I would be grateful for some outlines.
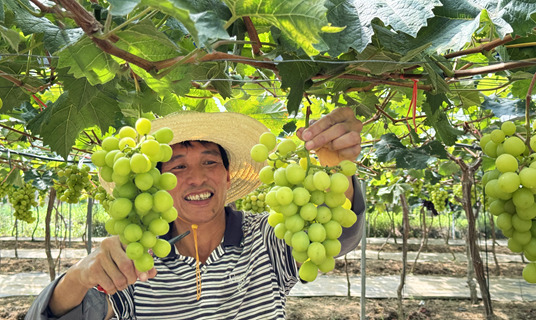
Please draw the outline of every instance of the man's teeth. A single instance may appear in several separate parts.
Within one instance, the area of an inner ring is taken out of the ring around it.
[[[205,200],[209,198],[211,195],[211,193],[209,192],[205,192],[200,194],[190,195],[186,197],[186,200],[193,201]]]

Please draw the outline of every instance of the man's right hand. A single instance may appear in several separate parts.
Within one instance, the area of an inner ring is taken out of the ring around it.
[[[51,310],[57,317],[65,314],[81,303],[89,289],[99,285],[109,294],[113,294],[119,291],[126,289],[128,285],[133,284],[138,280],[145,281],[156,276],[156,271],[154,268],[146,272],[141,273],[135,269],[133,261],[128,258],[118,236],[114,236],[103,240],[99,248],[70,268],[59,282],[55,289],[49,304]],[[109,315],[112,310],[108,310]]]

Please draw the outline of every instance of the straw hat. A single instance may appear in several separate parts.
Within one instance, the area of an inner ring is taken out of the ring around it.
[[[256,189],[260,184],[258,173],[263,165],[252,160],[250,154],[251,148],[258,143],[260,135],[268,130],[262,123],[248,116],[239,113],[221,112],[212,113],[202,112],[185,111],[178,113],[174,113],[152,121],[152,133],[165,126],[173,130],[174,137],[170,144],[171,145],[181,142],[199,140],[212,142],[218,144],[226,150],[229,160],[229,167],[231,186],[227,193],[226,204],[241,198]]]

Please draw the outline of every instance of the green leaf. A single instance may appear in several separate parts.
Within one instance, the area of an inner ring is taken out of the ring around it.
[[[21,40],[19,33],[17,31],[9,29],[3,26],[0,26],[0,34],[4,40],[6,42],[7,42],[14,51],[19,52],[18,47]]]
[[[15,18],[14,22],[21,30],[25,35],[36,34],[44,34],[43,42],[45,49],[51,53],[54,53],[61,48],[66,45],[76,42],[84,33],[81,28],[67,29],[63,29],[53,23],[45,17],[36,17],[29,13],[26,8],[22,7],[21,4],[16,1],[5,1],[4,4],[6,8],[14,13]],[[33,7],[25,0],[25,5],[29,8]]]
[[[110,14],[114,15],[115,16],[123,16],[128,14],[139,4],[141,0],[107,0],[110,4],[109,10]]]
[[[258,120],[264,124],[275,133],[279,132],[281,128],[288,120],[288,113],[286,109],[285,104],[282,100],[268,96],[259,96],[255,97],[251,97],[248,99],[231,99],[224,104],[225,109],[229,112],[236,112],[246,114]]]
[[[446,161],[448,162],[444,162],[439,166],[438,173],[439,173],[444,176],[449,176],[459,171],[461,169],[460,168],[457,164],[452,161]]]
[[[29,96],[27,92],[23,89],[12,82],[0,76],[0,96],[3,101],[3,105],[0,109],[2,113],[6,113],[14,108],[18,107],[25,101],[29,100]],[[0,66],[0,70],[8,74],[13,75],[17,75],[23,70],[21,66],[12,65],[8,66]],[[21,78],[21,76],[16,76],[16,78]]]
[[[397,155],[403,152],[407,149],[400,141],[396,135],[391,133],[381,135],[381,140],[375,144],[376,151],[375,154],[379,162],[388,162],[392,160],[397,158]]]
[[[65,91],[58,99],[35,118],[28,124],[28,128],[35,134],[40,135],[43,139],[43,143],[50,146],[51,150],[57,153],[66,159],[80,132],[84,129],[97,124],[103,132],[107,131],[109,127],[113,125],[119,111],[115,98],[114,86],[109,84],[108,86],[91,86],[88,82],[83,79],[78,79],[65,83]]]
[[[329,47],[328,52],[331,56],[337,56],[342,53],[347,52],[349,48],[353,48],[360,52],[364,50],[366,46],[370,41],[373,34],[372,28],[364,28],[362,24],[357,10],[354,5],[354,1],[342,0],[327,0],[325,5],[328,10],[327,15],[327,20],[335,26],[344,26],[345,29],[337,33],[328,33],[322,34],[322,37]]]
[[[160,32],[149,22],[143,22],[116,33],[120,40],[115,44],[120,48],[148,61],[159,61],[174,58],[182,54],[181,49],[168,39],[164,34]],[[190,73],[191,65],[187,64],[172,66],[168,73],[162,77],[158,76],[132,64],[129,66],[154,90],[163,94],[175,93],[179,95],[187,93],[191,85],[191,77]]]
[[[96,46],[89,37],[85,36],[76,43],[62,49],[58,54],[59,59],[58,64],[58,68],[69,68],[69,73],[73,75],[76,79],[85,77],[91,85],[103,84],[112,80],[120,68],[119,64],[109,55]]]
[[[305,90],[309,88],[312,84],[311,78],[319,72],[320,68],[315,62],[302,61],[296,62],[283,62],[278,64],[279,75],[281,76],[281,88],[291,88],[287,98],[287,108],[290,115],[297,114],[299,111],[300,105],[302,101]]]
[[[7,176],[3,177],[2,178],[3,183],[4,183],[15,186],[21,187],[23,184],[22,176],[22,172],[20,169],[14,168],[16,169],[10,170],[8,171]]]
[[[489,110],[493,112],[495,116],[500,117],[506,116],[510,118],[521,117],[525,117],[525,108],[526,100],[518,99],[506,98],[502,98],[495,95],[491,95],[489,96],[484,96],[484,101],[481,106],[482,109]],[[531,110],[534,110],[534,103],[531,103]]]
[[[142,3],[148,6],[158,9],[164,13],[169,15],[180,21],[189,32],[198,46],[206,46],[215,40],[220,39],[229,39],[229,35],[224,28],[224,22],[220,16],[213,11],[205,11],[210,8],[203,8],[203,11],[196,11],[201,9],[188,1],[174,0],[167,1],[153,0],[142,0]],[[215,6],[216,9],[219,9],[218,13],[221,13],[221,6]]]
[[[268,24],[280,29],[285,36],[292,40],[309,55],[315,55],[320,51],[327,49],[327,47],[323,41],[321,35],[321,28],[328,25],[326,14],[327,9],[324,6],[324,1],[311,0],[224,0],[235,19],[243,17],[250,17],[255,23]]]
[[[232,79],[227,75],[225,71],[227,67],[226,63],[220,62],[205,62],[193,68],[192,72],[190,73],[194,81],[200,82],[202,81],[212,85],[216,89],[223,99],[231,98],[232,94],[232,90],[231,87]]]
[[[457,141],[457,136],[463,134],[463,131],[453,128],[444,112],[441,109],[444,103],[448,105],[450,103],[444,94],[433,94],[425,93],[426,98],[426,102],[422,104],[422,109],[425,113],[427,117],[425,123],[434,128],[436,131],[438,137],[445,145],[452,146]]]
[[[403,32],[416,38],[417,33],[422,27],[426,26],[427,19],[434,17],[432,9],[437,6],[442,6],[441,2],[437,0],[375,0],[372,6],[370,0],[354,0],[354,3],[361,20],[370,23],[374,18],[378,18],[387,25],[391,26],[394,30]]]

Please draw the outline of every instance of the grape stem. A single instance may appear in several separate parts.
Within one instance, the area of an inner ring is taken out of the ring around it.
[[[308,99],[309,104],[306,109],[305,120],[305,128],[307,129],[309,126],[309,117],[311,113],[311,108],[310,110],[311,102],[307,95],[306,96],[307,101]],[[310,152],[304,146],[305,152],[306,150],[307,164],[307,171],[306,169],[307,175],[312,166],[310,158]]]

